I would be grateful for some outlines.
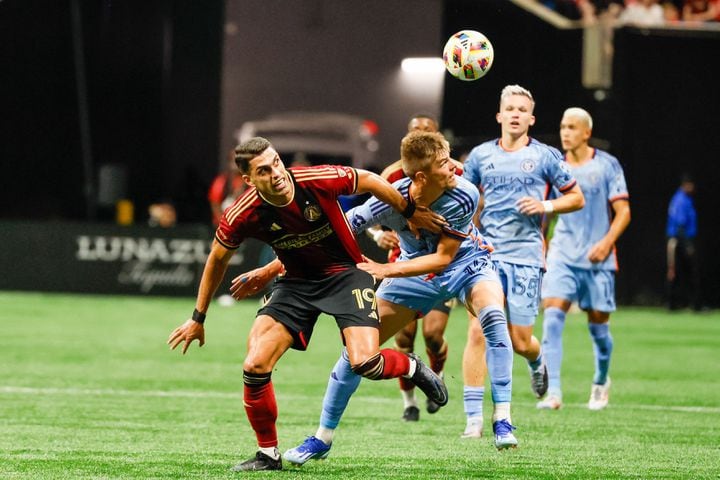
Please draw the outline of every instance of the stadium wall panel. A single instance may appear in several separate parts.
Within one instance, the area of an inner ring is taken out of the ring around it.
[[[186,225],[167,229],[137,226],[128,227],[78,222],[40,222],[2,221],[0,225],[3,236],[3,247],[0,251],[0,263],[3,267],[3,273],[0,277],[0,290],[41,291],[110,294],[179,296],[195,296],[212,239],[212,231],[204,225]],[[240,246],[233,257],[224,282],[218,290],[218,294],[228,293],[230,280],[240,273],[258,267],[262,254],[262,243],[249,239]]]

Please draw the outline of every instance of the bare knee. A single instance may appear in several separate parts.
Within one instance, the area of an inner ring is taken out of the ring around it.
[[[427,332],[424,336],[425,346],[431,351],[435,352],[439,351],[442,347],[445,341],[442,332]]]
[[[513,338],[512,343],[514,352],[522,356],[527,356],[530,352],[530,342],[516,341]]]
[[[258,373],[262,373],[271,372],[273,367],[269,361],[258,358],[254,356],[249,356],[244,359],[243,365],[243,370],[246,372],[258,374]]]
[[[588,310],[588,322],[598,324],[603,324],[608,323],[610,315],[608,312],[603,312],[592,310]]]
[[[413,328],[409,330],[405,328],[396,333],[395,337],[395,341],[396,349],[403,352],[408,353],[413,351],[414,342],[415,338],[415,332]]]

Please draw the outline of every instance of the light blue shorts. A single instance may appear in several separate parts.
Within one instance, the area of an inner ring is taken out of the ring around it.
[[[540,292],[543,274],[542,269],[538,267],[508,263],[503,261],[494,261],[495,266],[501,282],[506,299],[507,318],[509,323],[520,326],[533,326],[539,311],[540,299]]]
[[[439,302],[443,302],[456,297],[464,304],[473,287],[480,281],[489,281],[500,282],[488,254],[480,256],[476,256],[468,261],[451,264],[442,274],[397,278],[385,278],[376,290],[376,296],[393,303],[405,306],[424,315],[434,308]]]
[[[616,310],[615,297],[615,272],[610,270],[594,270],[578,268],[561,263],[549,265],[542,289],[542,298],[558,298],[578,302],[578,306],[584,310],[593,310],[601,312],[612,312]]]

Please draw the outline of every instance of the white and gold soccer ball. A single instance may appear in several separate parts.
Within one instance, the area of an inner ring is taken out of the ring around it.
[[[446,68],[451,75],[463,81],[472,81],[483,77],[490,69],[493,63],[494,53],[492,44],[484,34],[474,30],[461,30],[450,37],[445,45],[443,52],[443,60]]]

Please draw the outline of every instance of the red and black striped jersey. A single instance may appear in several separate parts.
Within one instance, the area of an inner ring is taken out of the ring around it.
[[[320,166],[288,168],[289,178],[294,187],[294,197],[286,206],[276,206],[265,201],[255,188],[251,188],[226,209],[215,235],[218,242],[230,249],[237,249],[245,238],[255,238],[270,245],[285,267],[287,277],[295,278],[319,279],[345,270],[362,261],[362,254],[355,237],[338,202],[338,195],[355,194],[357,187],[357,172],[352,167],[324,165]]]

